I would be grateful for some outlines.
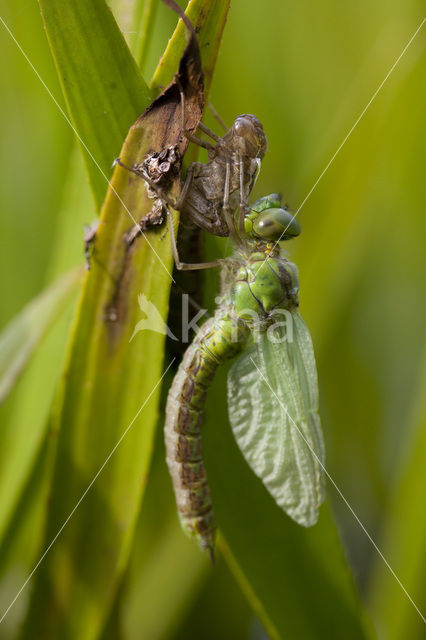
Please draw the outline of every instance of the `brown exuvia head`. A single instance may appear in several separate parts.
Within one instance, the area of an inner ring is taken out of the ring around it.
[[[243,114],[236,118],[232,126],[225,136],[224,141],[231,146],[234,151],[246,157],[262,159],[266,152],[267,148],[267,140],[261,123],[254,115],[248,114]]]

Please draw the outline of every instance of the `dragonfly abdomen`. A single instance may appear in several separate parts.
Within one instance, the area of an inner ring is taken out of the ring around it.
[[[241,327],[225,313],[221,312],[204,324],[191,346],[187,350],[169,392],[166,411],[165,438],[168,464],[174,487],[178,512],[183,529],[190,537],[195,537],[201,548],[213,550],[216,526],[202,453],[201,431],[202,415],[207,390],[219,365],[233,357],[241,350],[247,335],[247,329]]]

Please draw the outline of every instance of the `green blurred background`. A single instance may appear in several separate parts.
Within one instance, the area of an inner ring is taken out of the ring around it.
[[[425,178],[426,30],[424,26],[300,211],[303,234],[287,247],[300,270],[301,310],[311,330],[317,356],[328,471],[418,606],[424,608],[426,591],[425,572],[426,365],[425,336],[426,296],[426,182]],[[239,113],[255,113],[263,124],[270,144],[253,196],[279,190],[293,210],[299,207],[424,17],[424,4],[418,1],[292,2],[285,0],[232,0],[210,98],[228,124]],[[70,128],[4,28],[0,25],[1,66],[0,71],[0,157],[2,176],[0,187],[0,324],[2,328],[56,274],[82,258],[83,224],[96,219],[88,183],[87,194],[78,193],[79,203],[65,246],[59,252],[54,238],[63,201],[73,202],[67,175],[83,171]],[[332,485],[329,495],[362,596],[382,638],[424,638],[425,626],[352,514]],[[204,564],[165,637],[199,638],[199,620],[204,620],[206,638],[261,638],[263,633],[224,565],[212,574]],[[36,0],[0,1],[0,13],[61,105],[63,101]],[[143,76],[150,78],[177,20],[171,12],[160,5]],[[8,602],[10,567],[4,560],[0,599]],[[127,36],[126,15],[128,1],[114,4],[121,28]],[[1,418],[6,420],[17,399],[18,388],[2,409]],[[23,411],[32,412],[31,397]],[[209,114],[205,123],[215,126]]]

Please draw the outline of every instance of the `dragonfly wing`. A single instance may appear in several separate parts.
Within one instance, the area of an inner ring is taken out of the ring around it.
[[[253,470],[261,479],[278,504],[298,523],[304,526],[311,526],[317,521],[319,507],[324,498],[324,485],[323,470],[324,448],[318,411],[318,393],[315,361],[310,334],[300,314],[295,312],[292,316],[292,335],[288,332],[288,340],[282,327],[261,334],[255,345],[245,351],[231,368],[228,375],[228,403],[230,420],[234,435],[245,458]]]

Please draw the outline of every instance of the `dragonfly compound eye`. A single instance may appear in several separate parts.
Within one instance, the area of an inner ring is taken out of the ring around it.
[[[258,237],[270,241],[279,241],[288,240],[299,235],[301,231],[300,225],[293,215],[285,209],[281,208],[273,208],[262,211],[253,222],[253,234]]]

